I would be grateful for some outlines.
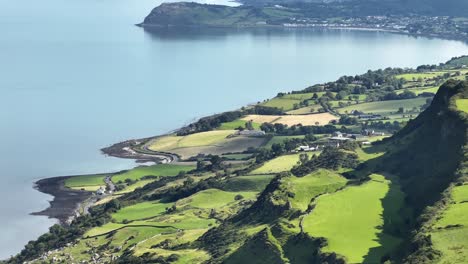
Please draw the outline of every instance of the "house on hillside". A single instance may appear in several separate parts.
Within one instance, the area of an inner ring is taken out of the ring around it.
[[[96,192],[97,195],[104,195],[105,193],[105,189],[102,187],[100,187]]]

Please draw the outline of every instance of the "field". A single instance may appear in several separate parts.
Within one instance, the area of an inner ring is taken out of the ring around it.
[[[431,79],[435,77],[441,76],[445,74],[447,72],[426,72],[424,73],[419,73],[403,74],[395,76],[395,78],[399,79],[402,78],[408,81],[415,81],[419,79],[420,78],[424,80]]]
[[[111,180],[115,183],[123,182],[127,179],[134,180],[138,180],[145,176],[176,176],[179,172],[184,171],[189,171],[195,169],[195,166],[184,165],[162,164],[147,166],[141,166],[120,174],[114,175]]]
[[[299,155],[301,154],[293,154],[289,155],[286,155],[280,156],[264,163],[262,166],[252,171],[250,174],[273,174],[291,170],[299,161]],[[308,155],[312,155],[314,154],[310,154]]]
[[[406,90],[413,92],[417,95],[418,95],[425,92],[428,93],[434,93],[434,94],[438,92],[439,87],[422,87],[420,88],[416,88],[400,90],[396,91],[397,94],[401,94],[402,93]]]
[[[300,102],[300,100],[291,99],[285,98],[273,98],[261,104],[261,105],[271,107],[275,107],[283,110],[284,111],[292,110],[293,109],[295,104],[299,104]]]
[[[138,180],[137,182],[127,186],[123,189],[114,193],[115,194],[117,195],[122,194],[128,193],[133,191],[138,188],[140,188],[156,180],[154,179],[148,179],[144,180]]]
[[[217,129],[222,130],[234,130],[240,127],[241,127],[245,128],[245,124],[248,122],[246,120],[242,120],[240,119],[230,122],[220,124],[222,125]],[[259,130],[260,128],[260,124],[256,123],[252,123],[252,125],[255,130]]]
[[[302,211],[305,211],[310,203],[312,198],[324,193],[333,192],[342,187],[346,184],[347,180],[338,174],[334,172],[327,170],[323,169],[319,169],[313,173],[302,177],[289,177],[285,180],[284,184],[287,186],[288,190],[294,193],[294,197],[290,199],[293,207],[298,209]]]
[[[468,185],[455,186],[452,191],[452,198],[454,202],[448,206],[448,209],[443,213],[442,218],[435,223],[433,230],[430,234],[433,242],[434,248],[442,252],[442,257],[440,263],[446,264],[451,263],[468,263],[468,216]]]
[[[338,120],[337,117],[329,113],[319,113],[321,114],[297,115],[286,115],[282,116],[266,115],[249,115],[243,118],[243,120],[252,120],[253,122],[262,124],[263,123],[279,123],[290,126],[295,125],[301,124],[305,126],[309,126],[318,124],[323,125],[329,124],[333,120]]]
[[[268,184],[274,177],[273,175],[253,175],[251,176],[244,176],[234,177],[229,179],[224,182],[223,186],[223,190],[232,192],[247,191],[255,191],[259,192],[263,191]]]
[[[250,199],[255,197],[256,192],[228,192],[217,189],[210,189],[201,191],[187,198],[179,200],[176,204],[178,206],[186,206],[198,208],[209,209],[217,208],[235,202],[235,197],[238,195],[242,195],[246,199]]]
[[[467,113],[468,113],[468,99],[457,99],[456,101],[456,105],[458,109]]]
[[[383,101],[372,102],[359,104],[337,109],[340,113],[349,113],[354,110],[360,111],[365,113],[384,114],[389,114],[395,112],[397,112],[400,107],[402,107],[406,110],[411,110],[414,106],[418,108],[426,103],[426,98],[414,98],[414,99]]]
[[[72,189],[84,189],[90,191],[95,191],[99,189],[101,187],[105,187],[106,184],[105,184],[104,180],[107,175],[101,174],[99,175],[87,175],[77,176],[71,177],[65,180],[65,186]]]
[[[147,202],[143,202],[131,206],[125,207],[120,210],[116,213],[112,215],[113,219],[118,222],[122,222],[125,220],[131,221],[143,219],[153,217],[160,214],[165,212],[165,209],[172,206],[172,203]]]
[[[199,154],[206,154],[221,155],[225,153],[234,153],[246,151],[250,147],[259,147],[264,143],[265,139],[260,137],[253,137],[239,136],[227,137],[237,132],[234,130],[216,130],[218,131],[213,131],[197,133],[186,136],[179,136],[171,135],[158,138],[152,141],[149,145],[148,149],[155,151],[161,151],[174,153],[183,158],[187,158],[195,156]]]
[[[384,226],[384,218],[386,223],[400,222],[398,211],[403,203],[403,195],[399,188],[380,175],[372,175],[372,180],[362,185],[358,186],[349,187],[339,192],[319,197],[316,201],[316,206],[310,215],[306,216],[303,223],[304,230],[314,237],[325,237],[328,241],[328,245],[322,249],[325,252],[335,252],[346,257],[349,263],[379,263],[381,256],[398,245],[400,241],[398,238],[389,235],[382,232],[382,226]]]

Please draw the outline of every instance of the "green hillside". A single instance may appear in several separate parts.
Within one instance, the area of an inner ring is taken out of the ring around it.
[[[459,80],[453,69],[445,69],[442,75],[421,80],[402,81],[394,76],[405,74],[428,74],[406,70],[385,70],[386,85],[417,86],[422,81],[431,87],[438,82],[443,82],[431,103],[419,108],[414,117],[400,124],[402,128],[391,135],[363,135],[359,132],[370,124],[349,113],[340,115],[340,121],[322,126],[284,126],[265,123],[261,125],[266,135],[257,136],[265,143],[260,147],[234,153],[226,152],[221,155],[199,155],[195,158],[170,164],[137,167],[111,176],[120,191],[93,197],[98,201],[88,208],[89,212],[78,217],[68,226],[56,225],[35,241],[31,241],[20,254],[10,259],[5,263],[276,263],[280,264],[363,263],[466,263],[468,259],[468,155],[467,136],[468,114],[465,107],[468,96],[468,82]],[[174,144],[192,146],[209,141],[213,143],[237,137],[233,132],[214,126],[214,130],[162,137],[145,141],[171,150]],[[362,98],[374,97],[373,102],[356,101],[353,106],[360,106],[362,110],[386,113],[395,106],[427,104],[430,98],[415,96],[411,99],[379,100],[389,98],[372,80],[370,89]],[[321,89],[320,103],[326,108],[328,100],[348,100],[335,97],[350,87],[334,93],[325,90],[337,89],[332,83],[281,96],[295,100],[308,99]],[[103,175],[88,175],[69,179],[64,184],[71,188],[103,184]],[[319,148],[300,150],[305,145]],[[238,125],[225,120],[230,128]],[[245,111],[255,111],[255,105]],[[355,82],[347,80],[354,89]],[[358,140],[352,140],[347,136],[355,136]]]

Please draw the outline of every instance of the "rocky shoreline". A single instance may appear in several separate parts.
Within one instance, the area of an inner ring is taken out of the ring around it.
[[[49,202],[50,206],[43,211],[31,213],[31,215],[38,215],[47,216],[50,218],[58,219],[60,224],[68,224],[76,217],[81,204],[92,196],[92,192],[81,190],[75,190],[65,187],[64,181],[72,176],[61,176],[59,177],[45,178],[35,182],[34,188],[39,191],[54,196],[53,200]]]

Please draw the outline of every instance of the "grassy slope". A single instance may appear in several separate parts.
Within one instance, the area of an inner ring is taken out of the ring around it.
[[[385,252],[395,248],[401,241],[397,238],[389,235],[383,234],[381,228],[384,224],[384,220],[382,216],[384,212],[382,201],[389,192],[392,183],[380,175],[372,175],[372,180],[362,185],[354,187],[349,187],[340,192],[334,194],[321,196],[316,201],[316,206],[310,215],[304,218],[303,227],[305,231],[314,237],[325,237],[328,241],[328,245],[322,249],[325,252],[335,252],[346,257],[350,263],[360,263],[364,262],[374,263],[378,263],[381,257]],[[400,192],[393,193],[392,197],[388,197],[395,208],[386,208],[386,210],[392,210],[391,214],[384,213],[390,218],[398,218],[397,210],[403,201],[403,194]],[[376,253],[368,256],[371,251]],[[380,248],[384,245],[384,249]]]
[[[416,98],[414,99],[399,100],[383,101],[373,102],[354,105],[342,108],[336,109],[341,113],[345,113],[345,111],[351,112],[352,110],[356,110],[368,113],[383,114],[397,111],[400,106],[406,109],[411,109],[414,107],[419,107],[425,104],[427,98]]]
[[[83,189],[91,191],[94,191],[105,185],[104,178],[105,180],[106,175],[85,175],[81,176],[76,176],[69,178],[65,180],[65,186],[69,188],[76,189]]]
[[[133,221],[134,220],[143,219],[156,216],[160,214],[165,212],[165,209],[171,207],[172,203],[147,202],[142,202],[134,205],[123,208],[116,213],[112,215],[113,219],[117,221],[117,222],[121,222],[125,220]]]
[[[239,119],[231,122],[222,123],[220,127],[217,129],[222,130],[234,130],[240,127],[246,128],[245,127],[245,125],[247,122],[248,121]],[[253,128],[257,130],[261,129],[260,128],[260,124],[256,123],[252,123]]]
[[[138,180],[145,176],[150,176],[148,175],[157,176],[176,176],[179,172],[184,171],[189,171],[194,169],[194,166],[179,165],[167,164],[157,164],[159,165],[147,166],[141,166],[124,173],[116,175],[112,177],[112,181],[116,183],[120,181],[125,181],[125,179]]]
[[[291,177],[286,179],[284,183],[287,187],[289,191],[294,193],[294,197],[291,200],[291,205],[296,208],[302,211],[305,211],[310,203],[312,198],[324,193],[333,192],[342,187],[346,184],[347,180],[340,175],[332,171],[320,169],[313,173],[302,177]]]
[[[227,204],[231,203],[235,201],[235,195],[242,195],[246,199],[250,199],[255,197],[256,192],[228,192],[216,189],[209,189],[197,193],[187,198],[178,201],[176,206],[185,206],[187,205],[191,207],[208,209],[221,207]]]
[[[468,113],[468,99],[457,99],[456,101],[456,105],[459,110],[460,108],[460,110],[465,112]]]
[[[215,145],[222,142],[228,136],[236,132],[233,130],[220,130],[216,131],[212,131],[197,133],[186,136],[173,136],[175,135],[164,136],[153,140],[151,144],[148,148],[155,151],[168,151],[179,148],[196,147],[204,146]]]
[[[439,262],[444,264],[453,263],[468,263],[468,185],[456,186],[452,191],[453,204],[450,204],[447,210],[443,214],[441,218],[435,223],[433,231],[430,233],[434,248],[442,252],[442,256]],[[449,226],[460,226],[453,228],[446,228]]]
[[[299,160],[299,155],[301,154],[292,154],[290,155],[284,155],[276,158],[265,163],[260,167],[252,171],[250,174],[272,174],[291,170],[297,163]],[[309,154],[312,155],[314,154]]]
[[[223,189],[226,191],[236,192],[241,191],[256,191],[260,192],[264,190],[267,185],[274,177],[273,175],[255,175],[251,176],[241,176],[228,179],[224,184]]]

